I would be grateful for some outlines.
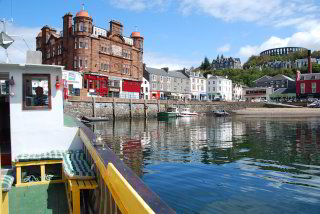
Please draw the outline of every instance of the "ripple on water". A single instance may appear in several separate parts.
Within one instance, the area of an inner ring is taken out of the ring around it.
[[[301,118],[297,120],[293,118],[256,118],[234,117],[223,118],[199,117],[198,118],[180,119],[164,122],[153,120],[116,121],[116,123],[108,122],[95,124],[94,130],[100,134],[105,143],[123,159],[143,180],[146,184],[179,213],[316,213],[320,212],[320,118]]]

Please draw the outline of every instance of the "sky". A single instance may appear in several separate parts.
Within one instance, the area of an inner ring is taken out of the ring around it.
[[[157,68],[168,67],[172,70],[183,68],[198,67],[206,56],[211,60],[222,54],[226,57],[239,57],[243,63],[252,55],[258,55],[261,51],[272,48],[290,46],[299,46],[315,50],[320,50],[320,0],[314,0],[80,0],[32,0],[28,1],[6,0],[0,0],[0,18],[13,19],[13,23],[7,24],[7,34],[16,35],[20,37],[14,37],[15,43],[8,48],[10,63],[25,63],[25,53],[28,49],[35,50],[35,38],[45,24],[57,29],[62,30],[62,16],[69,11],[74,15],[82,8],[81,3],[93,18],[94,25],[109,29],[109,21],[113,19],[121,21],[124,26],[124,36],[130,36],[132,32],[138,29],[144,38],[144,61],[148,66]],[[0,63],[5,61],[5,51],[0,49]]]

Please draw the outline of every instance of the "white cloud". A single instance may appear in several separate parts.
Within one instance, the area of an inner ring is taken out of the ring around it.
[[[295,25],[298,27],[304,25],[306,20],[317,20],[319,8],[314,2],[314,0],[289,0],[291,1],[283,0],[230,0],[226,1],[222,0],[181,0],[180,9],[182,13],[186,15],[194,12],[203,13],[225,21],[237,21],[256,22],[260,24],[268,24],[274,26],[287,26]],[[294,17],[296,18],[289,18]]]
[[[136,11],[143,11],[143,10],[156,7],[161,8],[166,6],[169,2],[169,0],[110,0],[111,4],[116,7],[122,9],[126,9]]]
[[[231,49],[231,45],[230,44],[226,44],[222,46],[217,49],[218,52],[229,52]]]
[[[144,57],[144,64],[145,62],[147,67],[160,68],[168,67],[171,70],[176,70],[185,68],[189,68],[192,66],[198,65],[201,60],[186,60],[176,57],[153,52],[145,52]]]
[[[35,39],[41,28],[40,27],[36,27],[32,28],[19,26],[12,25],[8,25],[7,28],[7,34],[10,35],[16,35],[20,37],[11,37],[16,41],[7,49],[8,51],[10,63],[25,63],[26,59],[26,52],[28,48],[23,39],[25,40],[31,50],[35,50],[36,48],[36,39]],[[2,63],[6,61],[6,57],[4,49],[0,47],[0,64],[2,61]],[[1,29],[0,29],[1,32],[3,30]]]
[[[248,58],[252,55],[257,55],[261,52],[268,49],[283,47],[289,46],[300,47],[304,47],[309,49],[318,50],[320,49],[320,26],[316,27],[312,29],[307,31],[296,32],[291,36],[286,38],[282,38],[274,36],[271,37],[259,45],[248,45],[241,47],[238,54],[244,58]]]

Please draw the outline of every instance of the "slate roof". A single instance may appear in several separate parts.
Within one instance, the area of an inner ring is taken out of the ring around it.
[[[181,72],[179,71],[170,71],[170,69],[167,73],[165,70],[161,69],[146,67],[146,71],[150,74],[154,74],[157,75],[173,77],[178,78],[188,79],[188,77]]]
[[[316,80],[314,79],[319,80],[320,78],[320,73],[314,73],[308,74],[310,73],[306,74],[301,74],[300,79],[301,80]],[[311,77],[315,76],[314,77],[314,78]],[[304,79],[302,79],[303,76]]]
[[[279,74],[275,76],[270,79],[274,81],[279,80],[284,80],[295,81],[295,80],[287,76],[280,74]]]
[[[271,77],[266,75],[262,77],[261,77],[254,81],[254,82],[258,83],[256,82],[265,82],[270,80],[271,79],[273,78]]]

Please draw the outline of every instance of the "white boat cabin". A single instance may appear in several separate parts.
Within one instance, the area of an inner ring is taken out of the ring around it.
[[[168,109],[167,107],[167,112],[178,113],[179,113],[179,112],[178,108],[173,107],[169,107]]]
[[[11,165],[11,160],[14,160],[17,155],[22,154],[30,154],[39,153],[55,150],[81,149],[80,139],[77,135],[78,128],[64,127],[63,102],[63,86],[62,75],[63,67],[54,65],[41,65],[41,53],[35,52],[27,52],[27,64],[0,64],[0,136],[1,160],[3,165]]]

